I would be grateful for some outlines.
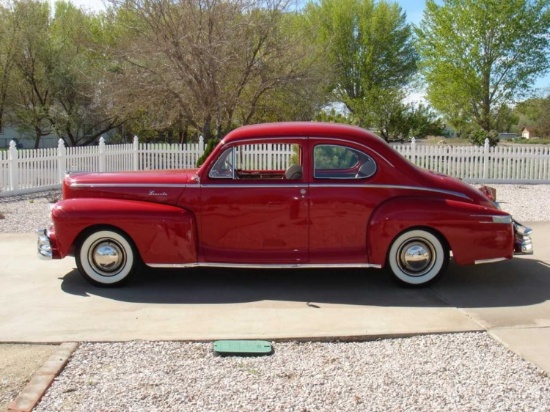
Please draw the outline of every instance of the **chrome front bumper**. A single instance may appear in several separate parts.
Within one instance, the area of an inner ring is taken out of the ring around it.
[[[52,250],[50,240],[48,236],[48,231],[45,229],[40,229],[36,231],[38,236],[37,249],[39,259],[48,260],[52,260]]]
[[[525,226],[514,220],[513,223],[515,237],[514,242],[514,253],[528,255],[533,254],[533,250],[532,241],[530,236],[534,230]]]

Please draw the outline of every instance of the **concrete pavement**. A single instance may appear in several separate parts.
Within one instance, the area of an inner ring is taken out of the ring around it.
[[[124,289],[103,289],[89,285],[78,275],[73,258],[58,261],[42,261],[35,257],[35,235],[0,233],[0,289],[3,303],[0,307],[0,342],[39,342],[147,340],[210,340],[226,338],[298,339],[342,338],[363,339],[421,334],[485,330],[521,356],[550,372],[550,223],[533,223],[535,255],[489,265],[460,267],[452,263],[446,276],[433,287],[422,289],[405,289],[394,284],[381,270],[294,270],[280,271],[191,269],[176,271],[147,271]]]

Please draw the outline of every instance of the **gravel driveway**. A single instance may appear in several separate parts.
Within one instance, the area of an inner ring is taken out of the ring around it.
[[[36,411],[345,411],[550,411],[550,380],[544,373],[498,344],[485,333],[466,333],[424,336],[357,343],[274,343],[275,352],[272,356],[256,358],[220,357],[213,355],[211,343],[152,342],[104,343],[82,344],[41,402]]]
[[[499,344],[485,333],[462,333],[351,343],[274,343],[274,355],[260,358],[221,357],[213,356],[211,343],[154,342],[83,343],[37,407],[37,411],[369,411],[405,410],[422,411],[550,411],[550,379],[546,374]],[[550,221],[550,186],[494,185],[503,207],[521,221]],[[55,192],[47,195],[0,199],[0,230],[7,232],[27,232],[46,225],[48,218],[48,201],[56,196]]]

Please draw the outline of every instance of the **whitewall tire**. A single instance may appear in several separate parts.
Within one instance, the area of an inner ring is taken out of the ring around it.
[[[130,241],[122,234],[116,231],[110,230],[98,230],[85,236],[78,246],[75,258],[79,270],[81,274],[85,279],[93,284],[101,286],[112,286],[119,285],[127,281],[134,273],[138,265],[138,258]]]
[[[416,286],[422,286],[432,283],[438,279],[443,275],[447,268],[449,260],[449,251],[444,242],[437,236],[425,230],[416,229],[405,232],[400,235],[393,241],[388,254],[387,267],[396,280],[407,285]]]

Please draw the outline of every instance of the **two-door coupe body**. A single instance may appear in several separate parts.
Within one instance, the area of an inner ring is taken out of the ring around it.
[[[531,253],[530,230],[519,225],[481,191],[456,179],[421,169],[409,162],[376,135],[357,127],[318,123],[278,123],[242,127],[227,135],[199,169],[185,170],[76,174],[68,174],[63,183],[63,199],[52,207],[53,227],[39,231],[38,247],[40,256],[54,259],[75,256],[78,268],[86,279],[97,285],[113,285],[123,283],[143,264],[155,268],[177,268],[203,266],[287,268],[308,267],[346,267],[387,268],[396,279],[411,286],[427,284],[442,276],[451,256],[459,264],[475,264],[511,259],[515,252]]]

